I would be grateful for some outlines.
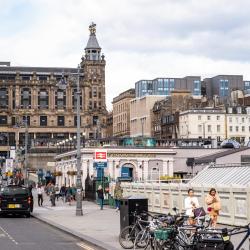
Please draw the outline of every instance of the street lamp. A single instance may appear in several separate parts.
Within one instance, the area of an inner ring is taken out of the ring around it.
[[[77,93],[76,91],[77,97],[77,137],[76,135],[77,143],[77,173],[76,186],[77,190],[76,197],[77,202],[76,205],[76,216],[81,216],[83,215],[82,208],[82,190],[81,171],[81,158],[80,139],[80,67],[78,64],[78,69],[76,74],[70,74],[72,75],[76,75],[77,77],[76,84],[77,82]],[[66,87],[67,83],[66,84],[65,80],[63,76],[60,82],[59,81],[58,87],[62,89]]]

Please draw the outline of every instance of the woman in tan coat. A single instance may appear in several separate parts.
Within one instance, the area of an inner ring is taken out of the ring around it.
[[[212,221],[212,223],[211,223],[213,227],[216,227],[218,216],[221,209],[221,202],[219,197],[217,193],[215,188],[211,188],[205,200],[208,207],[208,209],[207,209],[209,213],[210,217]]]

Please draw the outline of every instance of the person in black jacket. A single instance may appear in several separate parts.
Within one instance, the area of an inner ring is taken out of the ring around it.
[[[103,210],[104,200],[104,194],[103,189],[101,185],[99,185],[97,192],[97,194],[101,210]]]

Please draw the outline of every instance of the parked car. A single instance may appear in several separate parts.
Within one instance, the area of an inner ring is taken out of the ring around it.
[[[30,217],[30,213],[33,212],[33,198],[32,193],[31,193],[29,188],[22,186],[13,185],[9,185],[0,189],[0,214],[23,214],[27,216],[25,217]]]
[[[240,143],[239,143],[236,141],[232,139],[227,139],[225,140],[220,144],[221,148],[233,148],[237,149],[240,148]]]

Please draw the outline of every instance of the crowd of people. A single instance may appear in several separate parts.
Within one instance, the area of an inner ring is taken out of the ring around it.
[[[209,214],[211,218],[211,226],[216,227],[217,222],[220,210],[221,210],[221,202],[218,194],[215,188],[211,188],[209,192],[205,197],[205,203],[207,207],[207,211],[205,211],[203,207],[200,206],[199,201],[192,188],[188,189],[188,195],[185,199],[184,203],[185,213],[189,218],[188,220],[190,224],[195,224],[195,217],[204,215]],[[50,197],[51,206],[56,206],[56,202],[60,199],[65,202],[71,205],[73,201],[76,201],[76,196],[77,190],[75,185],[69,186],[62,186],[54,185],[51,181],[45,186],[40,185],[42,184],[38,184],[37,188],[38,202],[38,206],[43,206],[44,196],[43,198],[44,193]],[[115,207],[116,211],[120,211],[120,202],[123,197],[123,190],[120,182],[116,182],[113,194],[113,198],[115,202]],[[97,194],[97,199],[101,210],[103,210],[104,204],[104,190],[102,185],[99,185],[96,192]]]
[[[76,189],[75,185],[65,187],[64,185],[59,188],[59,186],[54,184],[53,182],[49,182],[47,185],[43,186],[43,185],[39,183],[37,186],[38,206],[43,206],[44,196],[45,193],[50,198],[51,206],[56,206],[56,201],[58,201],[60,199],[70,205],[72,204],[72,202],[76,200]]]

